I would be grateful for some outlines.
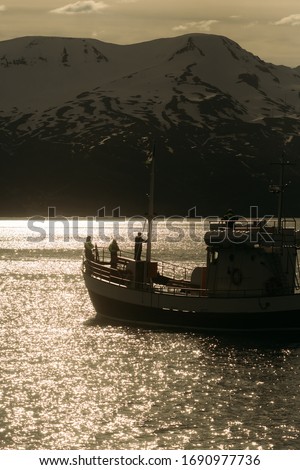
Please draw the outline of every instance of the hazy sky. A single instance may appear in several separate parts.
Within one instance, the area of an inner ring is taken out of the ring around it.
[[[292,66],[300,65],[300,0],[100,0],[0,0],[0,40],[22,36],[37,35],[95,38],[108,42],[123,44],[135,43],[157,38],[174,36],[194,32],[201,32],[224,35],[239,43],[244,48],[266,61]]]

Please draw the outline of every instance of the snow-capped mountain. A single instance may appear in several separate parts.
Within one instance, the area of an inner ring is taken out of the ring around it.
[[[208,34],[192,34],[125,46],[105,43],[94,39],[28,37],[0,42],[0,101],[2,184],[11,205],[18,205],[18,190],[22,189],[23,210],[28,211],[51,205],[62,205],[74,212],[79,203],[82,210],[123,203],[126,211],[141,211],[145,189],[143,162],[155,139],[159,153],[158,180],[160,197],[157,205],[170,212],[187,210],[196,204],[203,213],[214,210],[220,211],[235,202],[242,211],[247,204],[261,203],[261,197],[269,201],[265,188],[274,171],[269,164],[280,157],[284,147],[290,158],[299,159],[300,70],[266,63],[227,38]],[[257,194],[251,192],[238,196],[245,187],[255,181]],[[294,178],[298,181],[298,171],[294,169]],[[224,193],[218,210],[220,192]]]

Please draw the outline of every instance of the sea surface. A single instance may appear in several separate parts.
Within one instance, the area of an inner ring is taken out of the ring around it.
[[[7,449],[210,449],[300,449],[300,343],[287,344],[217,337],[191,333],[182,333],[96,325],[91,320],[95,315],[82,279],[81,266],[83,241],[88,232],[106,254],[111,235],[117,236],[122,251],[133,253],[133,234],[139,229],[145,233],[143,222],[69,220],[55,221],[41,219],[38,223],[31,220],[0,220],[0,271],[1,279],[0,356],[0,449]],[[203,223],[171,220],[157,225],[152,256],[192,267],[205,260],[205,248],[202,241]]]

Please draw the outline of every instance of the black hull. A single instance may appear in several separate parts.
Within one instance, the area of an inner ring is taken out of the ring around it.
[[[89,290],[89,294],[94,307],[97,313],[96,319],[100,322],[104,321],[110,324],[123,324],[131,326],[150,328],[160,328],[202,332],[216,334],[262,334],[267,336],[270,333],[278,335],[294,335],[300,339],[300,310],[285,311],[251,312],[235,313],[181,311],[161,309],[137,304],[123,302],[119,300],[106,297]]]

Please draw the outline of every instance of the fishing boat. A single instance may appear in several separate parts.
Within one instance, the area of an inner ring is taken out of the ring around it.
[[[139,327],[162,328],[204,332],[212,334],[263,334],[267,336],[274,334],[300,333],[300,310],[298,250],[300,246],[300,238],[295,219],[285,219],[282,214],[283,208],[283,196],[286,186],[284,182],[284,166],[289,163],[282,157],[280,183],[271,189],[278,194],[278,217],[269,219],[249,218],[240,220],[233,216],[225,220],[211,221],[204,237],[207,252],[205,266],[200,264],[190,271],[179,266],[177,270],[172,265],[172,274],[168,274],[166,264],[162,261],[154,261],[151,257],[151,238],[153,218],[154,162],[152,162],[148,217],[148,229],[147,252],[145,260],[135,260],[129,257],[118,256],[116,265],[111,266],[108,261],[96,259],[84,259],[82,268],[85,284],[94,307],[97,313],[96,319],[111,324],[124,324]]]

